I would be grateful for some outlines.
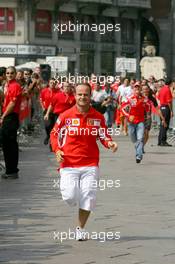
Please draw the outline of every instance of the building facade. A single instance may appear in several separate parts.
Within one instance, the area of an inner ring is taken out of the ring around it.
[[[166,50],[168,45],[174,40],[173,34],[169,34],[167,38],[164,37],[170,25],[174,28],[173,7],[170,0],[170,11],[167,7],[166,17],[161,18],[154,14],[152,6],[156,8],[155,1],[147,0],[91,0],[87,1],[83,0],[39,0],[8,0],[10,1],[0,0],[0,61],[4,58],[15,58],[15,65],[21,64],[27,61],[32,61],[43,62],[47,56],[68,56],[68,72],[72,73],[89,74],[93,72],[97,74],[115,74],[115,58],[120,57],[137,58],[137,76],[139,76],[139,62],[142,55],[142,46],[152,43],[156,46],[157,51],[157,55],[165,57],[168,66],[168,70],[170,74],[173,67],[175,67],[171,55],[173,48]],[[79,24],[106,24],[115,25],[120,23],[120,31],[107,31],[103,34],[92,31],[68,31],[61,33],[57,30],[55,25],[68,24],[68,23]]]

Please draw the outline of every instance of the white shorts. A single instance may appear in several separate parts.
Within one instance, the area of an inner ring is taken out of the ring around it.
[[[88,167],[72,168],[68,167],[60,169],[60,177],[61,175],[60,184],[60,189],[62,196],[63,200],[67,202],[69,205],[74,206],[78,203],[79,203],[79,208],[89,211],[91,211],[95,208],[96,202],[96,194],[98,186],[99,180],[99,168],[95,166],[90,166],[92,167]]]

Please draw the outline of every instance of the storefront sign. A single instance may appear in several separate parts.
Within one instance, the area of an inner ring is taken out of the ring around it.
[[[28,45],[0,45],[0,54],[7,55],[26,55],[49,56],[54,56],[56,53],[56,47],[50,46],[46,46]]]
[[[17,45],[0,45],[0,54],[7,55],[16,55],[17,53]]]
[[[44,46],[28,45],[18,45],[18,54],[21,55],[35,55],[50,56],[54,56],[56,53],[56,48],[54,47]]]
[[[135,73],[136,71],[136,59],[134,58],[116,58],[116,72],[123,72],[127,71],[128,72]]]
[[[54,72],[67,72],[68,68],[68,57],[60,56],[55,56],[53,57],[46,57],[46,63],[50,65],[51,66],[51,70]]]

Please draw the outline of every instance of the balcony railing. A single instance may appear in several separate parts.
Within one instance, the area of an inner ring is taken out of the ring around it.
[[[147,8],[151,8],[151,0],[118,0],[118,6],[127,7],[134,7]]]
[[[91,3],[107,4],[113,4],[113,0],[77,0],[77,2]]]

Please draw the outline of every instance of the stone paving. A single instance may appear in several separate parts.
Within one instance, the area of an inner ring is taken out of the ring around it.
[[[175,202],[175,148],[157,147],[155,137],[151,138],[146,150],[143,162],[139,164],[135,164],[134,149],[128,137],[119,136],[117,140],[119,144],[118,153],[113,154],[101,146],[101,182],[96,209],[89,219],[86,229],[91,235],[97,232],[97,238],[92,237],[86,242],[78,242],[68,239],[62,242],[54,235],[60,232],[68,232],[69,229],[73,230],[76,224],[77,208],[70,208],[62,201],[57,184],[58,178],[56,169],[57,165],[53,154],[37,139],[29,148],[23,148],[20,154],[20,178],[15,180],[0,180],[0,263],[7,264],[57,264],[61,263],[68,264],[91,264],[95,263],[104,264],[112,263],[119,264],[175,264],[175,212],[174,208]],[[117,188],[116,180],[120,180],[121,187]],[[115,236],[116,232],[120,232],[120,240]],[[107,234],[114,234],[113,239]]]

